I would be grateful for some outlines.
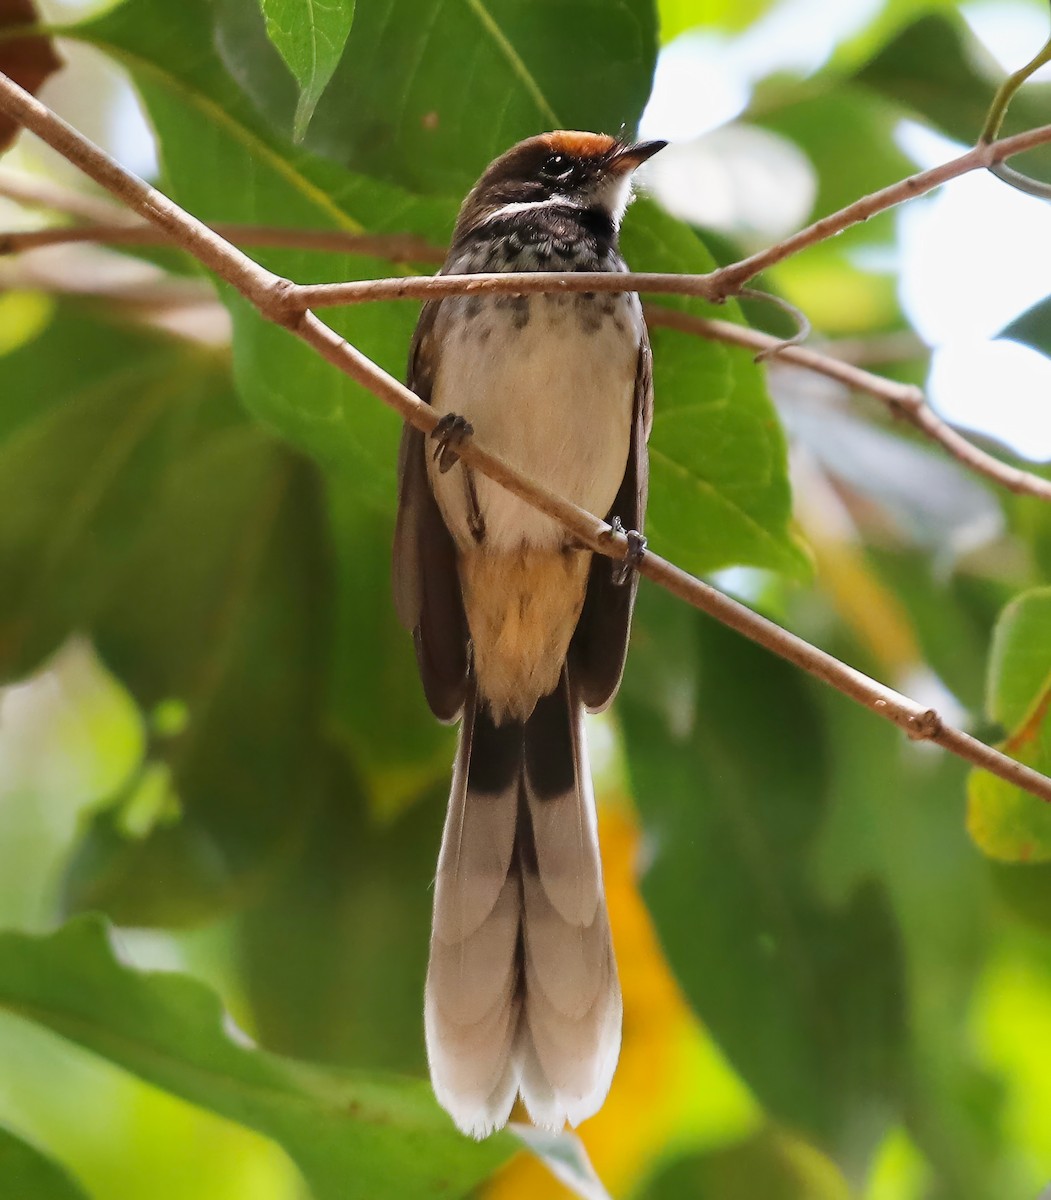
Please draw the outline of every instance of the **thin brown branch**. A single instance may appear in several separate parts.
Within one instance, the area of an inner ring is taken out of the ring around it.
[[[438,422],[434,410],[310,312],[293,312],[288,305],[289,282],[271,274],[143,181],[131,175],[7,77],[0,74],[0,109],[9,113],[134,210],[164,229],[175,241],[253,302],[264,317],[278,321],[418,428],[429,434]],[[677,596],[791,662],[904,729],[914,739],[934,741],[967,761],[1051,802],[1051,780],[943,722],[939,715],[867,676],[717,591],[654,553],[646,553],[639,571]],[[544,489],[471,440],[459,448],[462,459],[565,526],[577,540],[596,551],[621,560],[627,552],[627,539],[600,519]]]
[[[356,234],[334,230],[312,230],[224,223],[210,226],[221,237],[240,246],[271,247],[354,254],[398,262],[417,263],[440,262],[446,252],[421,238],[406,234]],[[112,245],[174,245],[173,237],[148,223],[107,222],[102,224],[58,227],[39,230],[0,232],[0,255],[18,253],[46,246],[90,242],[97,242]]]
[[[739,262],[706,274],[692,275],[669,273],[583,273],[533,272],[371,280],[294,287],[288,296],[288,303],[313,308],[395,299],[427,299],[479,292],[511,294],[633,290],[638,292],[696,296],[718,304],[736,295],[754,276],[803,250],[904,201],[925,194],[944,183],[976,169],[992,167],[1010,156],[1051,141],[1051,124],[975,148],[938,167],[914,175],[867,196],[809,226],[781,242]]]
[[[759,353],[777,353],[778,361],[812,371],[836,380],[854,391],[866,393],[886,404],[896,416],[904,419],[970,469],[1016,494],[1031,495],[1051,503],[1051,481],[1004,463],[975,446],[938,416],[928,404],[921,389],[870,373],[854,365],[806,347],[787,345],[775,337],[747,327],[728,322],[705,318],[660,306],[646,305],[645,310],[648,323],[702,336],[755,350]]]
[[[550,293],[609,292],[635,291],[700,297],[711,300],[717,293],[716,274],[696,275],[670,273],[550,272],[515,272],[392,278],[297,286],[289,293],[288,302],[306,308],[345,306],[383,300],[412,299],[424,300],[475,293],[520,295]]]
[[[824,340],[822,344],[823,352],[836,359],[856,365],[868,367],[903,363],[928,358],[932,348],[913,330],[903,329],[894,331],[854,337],[845,336]]]
[[[698,317],[652,304],[645,308],[651,325],[661,325],[694,335],[755,349],[758,359],[776,355],[781,361],[837,379],[852,389],[873,395],[967,466],[1009,490],[1051,501],[1051,484],[1036,475],[1005,464],[971,444],[935,414],[919,389],[848,367],[848,361],[858,348],[853,342],[830,355],[795,346],[810,330],[804,318],[796,337],[782,341],[744,326]],[[445,251],[411,235],[391,234],[360,235],[342,232],[222,223],[210,227],[223,238],[240,244],[357,253],[394,261],[419,262],[443,260]],[[0,255],[66,243],[89,242],[147,245],[176,244],[172,236],[146,222],[132,225],[114,223],[0,234]],[[435,289],[433,276],[414,279],[369,281],[298,289],[297,295],[324,299],[332,286],[340,289],[352,302],[431,295]],[[523,276],[495,276],[443,277],[441,285],[446,294],[460,294],[460,278],[489,290],[488,280],[497,280],[490,290],[518,290]],[[906,345],[899,337],[887,350],[891,362],[923,349],[911,334]],[[565,286],[574,290],[590,290],[593,276],[576,275]],[[708,279],[712,276],[632,276],[628,279]],[[598,283],[610,288],[610,276],[603,274]],[[551,277],[545,273],[537,282],[545,285]],[[792,308],[797,321],[804,315]]]
[[[104,198],[90,195],[64,186],[47,179],[6,168],[0,167],[0,196],[14,201],[26,207],[47,209],[81,219],[110,225],[127,224],[135,219],[126,209]]]
[[[992,142],[980,144],[957,158],[931,169],[915,174],[866,196],[836,212],[824,217],[782,241],[716,273],[721,295],[727,298],[758,274],[813,245],[826,240],[907,200],[923,195],[946,182],[974,170],[996,166],[1011,156],[1051,141],[1051,125],[1044,126]]]

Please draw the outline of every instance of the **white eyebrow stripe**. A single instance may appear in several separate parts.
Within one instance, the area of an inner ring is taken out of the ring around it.
[[[581,209],[581,205],[575,203],[568,197],[556,194],[549,198],[542,200],[522,202],[512,202],[504,205],[488,214],[481,223],[485,224],[497,218],[521,212],[547,207],[557,206],[577,209]]]

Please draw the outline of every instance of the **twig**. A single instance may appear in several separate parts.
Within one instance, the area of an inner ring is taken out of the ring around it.
[[[1026,80],[1042,66],[1051,60],[1051,36],[1039,52],[1024,66],[1007,77],[997,91],[990,106],[979,140],[979,145],[992,143],[999,133],[1011,101]],[[1019,191],[1044,200],[1051,200],[1051,184],[1030,177],[1002,163],[997,163],[989,167],[990,172],[1002,181]]]
[[[0,73],[0,106],[113,194],[170,234],[178,243],[254,303],[264,317],[278,321],[422,431],[431,433],[438,421],[434,410],[311,313],[291,310],[286,302],[291,283],[270,273],[140,179],[127,172],[28,93]],[[1051,801],[1051,779],[950,726],[934,712],[874,680],[726,596],[657,555],[647,552],[639,565],[640,572],[675,595],[822,680],[904,729],[912,739],[933,741],[962,758],[1047,801]],[[457,451],[465,461],[563,525],[583,544],[612,558],[623,559],[628,551],[627,537],[564,498],[550,493],[471,440]]]
[[[1012,492],[1033,495],[1051,503],[1051,483],[1031,473],[1005,464],[970,443],[934,413],[920,390],[853,368],[838,355],[829,355],[795,345],[809,330],[805,323],[793,339],[780,340],[745,326],[695,316],[661,306],[646,305],[648,323],[756,350],[759,360],[776,354],[781,361],[834,378],[851,388],[876,397],[967,466]],[[361,235],[332,231],[307,230],[219,223],[210,228],[222,237],[247,244],[354,252],[394,261],[442,261],[444,251],[410,235],[392,234]],[[113,224],[0,234],[0,253],[66,243],[103,241],[113,244],[176,244],[176,238],[148,223],[127,226]],[[437,282],[447,295],[473,289],[513,291],[523,289],[522,274],[503,275],[372,280],[354,284],[322,285],[307,294],[334,286],[344,290],[354,287],[354,302],[431,295]],[[616,284],[607,273],[597,277],[600,285],[622,289],[624,280],[697,280],[711,277],[630,275],[615,277]],[[591,290],[594,276],[578,274],[565,282],[566,289]],[[547,285],[551,275],[536,276],[538,284]],[[894,355],[901,357],[900,345],[895,342]],[[797,320],[804,315],[793,309]],[[294,293],[301,298],[306,288]]]
[[[702,336],[755,350],[760,353],[776,351],[779,361],[827,376],[854,390],[866,393],[886,404],[895,415],[907,421],[969,468],[1013,492],[1034,496],[1051,503],[1051,481],[1004,463],[975,446],[939,417],[927,403],[923,391],[918,387],[877,376],[851,364],[805,347],[786,345],[777,338],[745,326],[701,317],[660,306],[646,305],[645,311],[648,323]]]
[[[640,292],[697,296],[718,304],[738,294],[741,288],[758,274],[801,251],[910,198],[917,197],[972,170],[992,167],[1010,156],[1051,141],[1051,124],[991,143],[978,146],[945,164],[909,177],[869,195],[807,227],[779,243],[741,261],[706,274],[690,275],[671,273],[583,273],[533,272],[354,281],[344,283],[292,286],[287,302],[309,308],[361,303],[381,299],[425,299],[483,291],[504,294],[634,290]]]
[[[442,260],[445,251],[420,238],[405,234],[382,235],[356,234],[334,230],[311,230],[222,223],[210,227],[226,240],[242,246],[258,246],[348,253],[399,262],[425,263]],[[108,222],[103,224],[61,227],[39,230],[0,232],[0,255],[18,253],[46,246],[87,242],[101,242],[112,245],[174,245],[172,236],[147,223],[124,224]]]
[[[833,358],[859,366],[871,367],[875,365],[894,364],[928,358],[932,348],[912,330],[898,330],[854,337],[848,336],[825,339],[822,344],[823,352]]]
[[[995,167],[1009,157],[1051,141],[1051,125],[1044,126],[989,143],[981,143],[957,158],[926,171],[916,174],[862,198],[840,210],[821,219],[779,243],[717,272],[726,296],[733,295],[740,286],[764,271],[812,245],[825,240],[906,200],[925,194],[944,183],[976,169]]]
[[[89,195],[36,176],[0,167],[0,196],[14,201],[26,207],[43,208],[63,213],[85,220],[100,222],[106,225],[126,225],[134,219],[126,209],[103,198]]]
[[[803,311],[786,299],[773,293],[747,287],[738,292],[738,298],[764,301],[772,304],[791,317],[796,327],[795,331],[789,338],[779,339],[771,337],[768,344],[755,355],[755,361],[759,363],[781,354],[788,348],[799,345],[808,339],[812,331],[810,320]]]
[[[984,125],[979,137],[979,144],[992,144],[999,133],[1011,101],[1026,80],[1042,66],[1051,60],[1051,36],[1042,47],[1033,58],[1022,67],[1008,76],[999,87],[990,105]]]

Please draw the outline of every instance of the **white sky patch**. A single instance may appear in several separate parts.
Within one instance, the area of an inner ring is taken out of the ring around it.
[[[1013,72],[1028,62],[1043,45],[1051,31],[1047,0],[985,0],[979,3],[963,6],[962,13],[974,33],[1006,72]],[[1046,64],[1030,77],[1033,82],[1051,81],[1051,64]]]
[[[1051,460],[1051,362],[1041,353],[1012,341],[954,341],[934,354],[929,381],[929,393],[942,414],[956,424],[992,434],[1026,458],[1038,461]]]
[[[929,380],[929,395],[936,408],[950,421],[996,437],[1027,458],[1039,461],[1051,458],[1051,360],[1025,346],[992,340],[1007,323],[1051,292],[1051,205],[1012,189],[986,172],[973,172],[947,184],[934,197],[903,206],[898,218],[901,265],[900,294],[904,309],[920,335],[935,348]],[[923,167],[933,166],[964,151],[961,146],[919,125],[905,122],[899,132],[899,145]]]
[[[689,31],[663,48],[659,55],[651,97],[640,123],[640,137],[683,141],[696,138],[736,118],[749,103],[753,83],[779,70],[805,75],[822,66],[840,41],[861,29],[879,9],[881,0],[844,0],[832,7],[824,0],[784,0],[737,38],[710,31]]]
[[[750,84],[731,58],[728,39],[713,33],[688,33],[676,39],[660,52],[655,73],[652,94],[638,126],[641,139],[663,138],[675,142],[689,141],[731,120],[745,108],[750,96]]]
[[[121,162],[137,174],[147,179],[156,179],[158,172],[158,163],[155,141],[152,130],[148,124],[137,94],[131,84],[123,81],[116,93],[111,118],[111,131],[115,155]]]

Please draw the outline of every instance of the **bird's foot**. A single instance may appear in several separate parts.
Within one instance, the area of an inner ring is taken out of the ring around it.
[[[611,570],[612,583],[616,586],[623,586],[631,580],[644,556],[647,545],[646,538],[638,531],[625,528],[619,517],[614,516],[610,522],[613,533],[620,533],[624,535],[628,543],[627,553],[623,559],[612,563]]]
[[[447,413],[441,417],[430,435],[437,443],[433,456],[443,474],[449,471],[459,458],[456,448],[462,446],[474,433],[473,427],[463,416],[453,413]]]

